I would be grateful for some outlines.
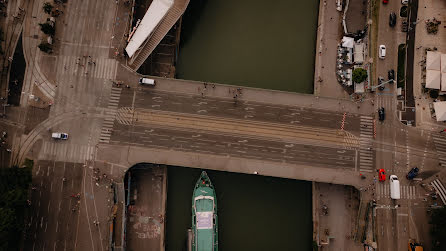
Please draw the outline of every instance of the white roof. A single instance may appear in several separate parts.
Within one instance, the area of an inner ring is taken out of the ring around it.
[[[213,212],[196,212],[196,223],[197,229],[212,229],[213,227]]]
[[[354,44],[354,40],[353,38],[344,36],[342,39],[342,47],[349,48],[353,48]]]
[[[427,51],[426,64],[426,70],[438,70],[439,72],[440,68],[441,54],[442,53],[438,52]]]
[[[151,4],[139,25],[129,42],[125,50],[129,57],[132,57],[134,54],[141,46],[147,38],[149,38],[155,29],[165,16],[173,5],[174,0],[153,0],[152,4]]]
[[[438,122],[439,121],[446,121],[446,102],[435,102],[433,103],[436,116]]]
[[[436,70],[427,70],[426,73],[426,88],[435,89],[440,89],[440,85],[441,79],[440,71]]]
[[[364,60],[364,45],[363,43],[359,43],[354,45],[354,59],[355,63],[362,63]]]
[[[441,54],[441,70],[442,74],[446,74],[446,54]]]

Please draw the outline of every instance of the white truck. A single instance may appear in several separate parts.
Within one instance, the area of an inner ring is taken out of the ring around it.
[[[400,199],[400,184],[398,179],[396,175],[391,175],[390,178],[390,193],[391,199],[398,200],[396,199]]]
[[[56,133],[52,133],[52,138],[54,139],[58,139],[67,140],[68,138],[68,134],[66,133],[54,132]]]

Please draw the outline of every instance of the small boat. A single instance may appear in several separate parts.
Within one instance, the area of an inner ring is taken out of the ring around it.
[[[192,241],[192,251],[218,251],[218,238],[217,205],[215,190],[206,172],[203,171],[196,183],[192,198],[192,232],[193,236]]]

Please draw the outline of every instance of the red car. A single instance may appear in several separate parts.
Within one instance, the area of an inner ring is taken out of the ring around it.
[[[383,0],[383,3],[386,4],[388,3],[388,0]]]
[[[386,180],[386,176],[385,171],[384,169],[379,169],[378,172],[379,181],[384,181]]]

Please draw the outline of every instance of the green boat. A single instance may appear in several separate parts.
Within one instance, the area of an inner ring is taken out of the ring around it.
[[[203,171],[195,186],[192,198],[192,251],[218,251],[218,237],[217,206],[215,190],[206,172]]]

